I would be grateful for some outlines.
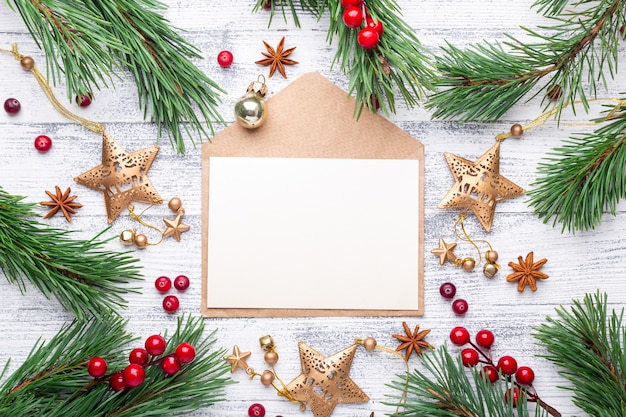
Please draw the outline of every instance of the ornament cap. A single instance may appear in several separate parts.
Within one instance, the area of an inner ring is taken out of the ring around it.
[[[247,89],[247,93],[253,93],[258,95],[263,98],[267,93],[268,89],[265,83],[265,78],[263,75],[259,75],[259,76],[256,81],[251,82],[248,87]]]

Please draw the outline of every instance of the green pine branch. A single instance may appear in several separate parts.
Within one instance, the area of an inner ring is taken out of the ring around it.
[[[562,223],[562,228],[570,231],[587,230],[600,223],[606,210],[615,215],[619,201],[626,198],[626,174],[624,170],[626,163],[626,105],[624,100],[617,107],[611,106],[605,113],[605,117],[594,121],[604,125],[591,134],[571,137],[560,147],[556,148],[538,166],[539,176],[533,184],[536,188],[528,192],[530,198],[529,202],[534,208],[535,213],[546,222],[552,218],[555,223]]]
[[[530,416],[547,416],[548,412],[541,407],[535,406],[534,411],[528,405],[528,395],[522,395],[514,408],[512,401],[505,400],[508,391],[514,388],[514,384],[505,379],[493,384],[480,374],[476,368],[469,370],[464,366],[459,356],[453,357],[446,346],[442,346],[430,355],[424,355],[422,362],[426,371],[421,371],[416,368],[407,375],[398,375],[396,380],[389,385],[403,394],[392,397],[394,402],[387,402],[388,405],[401,407],[401,411],[394,413],[391,417],[417,417],[422,416],[445,417],[480,417],[484,416],[497,417]]]
[[[35,345],[25,362],[0,385],[0,415],[56,417],[79,416],[95,416],[122,417],[155,415],[182,416],[212,405],[225,399],[224,387],[233,381],[227,376],[228,366],[223,360],[224,351],[213,350],[214,336],[203,337],[204,324],[201,318],[179,318],[176,331],[169,339],[165,334],[168,348],[164,354],[169,354],[182,342],[191,343],[195,348],[197,357],[172,376],[167,376],[157,365],[146,368],[146,380],[138,387],[118,392],[112,390],[106,380],[96,380],[87,374],[87,364],[90,359],[97,356],[106,359],[111,372],[121,371],[128,363],[128,353],[132,347],[141,347],[136,338],[124,330],[126,321],[115,315],[95,317],[87,321],[77,321],[65,326],[47,343],[40,341]]]
[[[363,49],[357,44],[358,29],[348,28],[342,21],[343,9],[340,1],[318,0],[301,0],[299,9],[292,0],[272,1],[270,22],[275,12],[280,9],[284,16],[289,12],[294,18],[295,25],[300,25],[297,18],[298,10],[310,12],[320,19],[328,12],[330,23],[327,40],[330,45],[337,38],[337,50],[331,67],[337,64],[341,71],[349,75],[349,94],[355,93],[357,103],[354,114],[359,117],[365,106],[374,113],[379,105],[386,114],[396,112],[395,96],[399,92],[408,108],[416,106],[427,92],[432,91],[434,87],[431,81],[434,76],[430,54],[421,44],[413,28],[403,21],[400,8],[395,0],[368,0],[364,2],[373,20],[384,22],[384,31],[377,46],[370,50]],[[257,0],[254,11],[263,9],[268,0]]]
[[[132,281],[142,279],[139,271],[138,260],[125,253],[110,251],[104,248],[108,240],[101,240],[99,235],[90,240],[77,240],[72,238],[69,231],[49,227],[35,219],[34,206],[23,202],[23,197],[13,196],[9,194],[0,187],[0,269],[10,283],[17,284],[23,293],[26,289],[25,283],[27,279],[48,298],[55,297],[65,309],[69,310],[78,318],[84,319],[90,315],[100,315],[126,306],[124,295],[138,290],[124,286]]]
[[[535,29],[521,27],[527,35],[536,41],[526,43],[508,34],[505,43],[473,45],[464,50],[449,44],[442,48],[443,54],[436,59],[436,68],[440,74],[434,82],[436,87],[444,88],[430,97],[425,107],[434,110],[433,117],[443,119],[458,118],[462,121],[479,121],[484,122],[497,120],[520,100],[538,86],[540,81],[546,81],[534,94],[544,93],[545,107],[555,106],[558,116],[563,108],[580,100],[587,110],[588,96],[595,97],[598,87],[605,84],[607,72],[611,79],[616,73],[619,42],[624,38],[623,28],[626,21],[626,0],[577,1],[571,4],[563,0],[539,0],[536,4],[549,18],[553,24]],[[583,86],[589,84],[588,92]]]
[[[582,301],[575,300],[572,307],[568,310],[562,307],[557,310],[557,317],[548,317],[545,323],[538,327],[534,336],[549,352],[545,357],[564,369],[559,373],[571,382],[572,386],[564,388],[573,391],[573,402],[586,413],[594,416],[621,417],[626,415],[626,329],[623,324],[624,310],[608,312],[608,295],[598,292],[594,294],[587,294]]]
[[[68,99],[85,94],[91,94],[102,86],[113,84],[120,76],[120,70],[129,70],[137,86],[140,108],[158,125],[160,138],[167,131],[173,147],[181,154],[186,152],[185,138],[188,137],[195,146],[193,137],[208,138],[214,133],[213,122],[225,123],[218,111],[220,87],[193,64],[193,60],[201,58],[199,51],[172,28],[167,20],[160,14],[167,6],[156,0],[77,1],[73,0],[6,0],[9,5],[18,11],[39,47],[46,51],[48,75],[53,84],[65,79]]]

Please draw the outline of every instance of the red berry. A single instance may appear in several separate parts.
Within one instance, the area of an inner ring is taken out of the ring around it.
[[[513,387],[515,388],[509,388],[506,393],[504,398],[506,403],[512,403],[513,408],[517,407],[517,404],[521,397],[523,397],[523,392],[517,387]]]
[[[362,0],[341,0],[341,4],[343,8],[354,7],[360,7],[362,3]]]
[[[265,9],[267,10],[271,10],[272,6],[272,0],[267,0],[267,1],[264,6]]]
[[[148,353],[153,356],[157,356],[162,354],[165,350],[167,345],[165,340],[162,336],[158,335],[152,335],[147,338],[145,342],[145,348]]]
[[[233,55],[230,51],[226,50],[224,50],[219,52],[217,56],[217,60],[218,64],[222,67],[228,67],[232,64],[233,60]],[[267,2],[269,3],[271,8],[271,3]]]
[[[21,107],[21,103],[17,99],[13,98],[9,98],[5,100],[4,105],[4,109],[7,113],[12,114],[18,113],[20,111]]]
[[[91,94],[84,94],[79,97],[80,96],[76,96],[75,100],[79,107],[86,107],[90,105],[92,101],[92,98]]]
[[[531,385],[534,380],[535,376],[534,372],[531,367],[526,366],[522,366],[517,369],[515,376],[516,382],[522,385]]]
[[[125,384],[128,388],[132,388],[136,387],[140,385],[144,382],[145,378],[145,372],[144,367],[138,364],[129,364],[123,371],[123,379]]]
[[[479,355],[477,351],[475,349],[471,348],[466,348],[461,351],[461,355],[462,361],[464,366],[468,367],[472,367],[477,365],[479,361]]]
[[[490,365],[485,365],[481,371],[480,370],[480,375],[484,377],[484,378],[492,383],[494,383],[498,380],[499,376],[497,369],[494,366]]]
[[[146,349],[140,348],[135,348],[130,352],[129,357],[129,362],[131,363],[138,364],[144,366],[148,363],[149,359],[148,353]]]
[[[343,21],[346,26],[350,28],[357,28],[362,25],[363,21],[363,16],[362,11],[359,7],[353,6],[345,9],[343,15]]]
[[[463,315],[467,312],[468,308],[468,302],[463,299],[456,299],[452,304],[452,309],[456,315]]]
[[[182,363],[188,363],[193,361],[196,355],[195,348],[191,344],[187,343],[182,343],[175,349],[175,356],[178,361]]]
[[[181,368],[181,363],[175,357],[171,356],[166,356],[161,362],[161,367],[164,372],[168,375],[173,375],[177,373]]]
[[[117,372],[112,375],[111,376],[109,380],[109,384],[112,390],[116,392],[122,391],[126,388],[126,384],[124,380],[124,377],[122,372]]]
[[[475,339],[477,344],[482,347],[486,349],[490,349],[494,342],[495,338],[494,334],[490,330],[484,329],[481,330],[477,332]]]
[[[155,281],[155,286],[158,291],[164,293],[168,291],[171,287],[172,283],[169,277],[165,276],[159,276]]]
[[[169,295],[163,298],[163,306],[164,310],[168,313],[173,313],[177,311],[180,305],[179,300],[175,295]]]
[[[36,137],[34,142],[34,146],[38,151],[42,152],[46,152],[50,149],[52,145],[52,141],[48,136],[44,135],[40,135]]]
[[[382,21],[374,21],[371,17],[367,16],[366,21],[367,26],[373,29],[378,33],[379,37],[383,35],[384,29],[384,25]]]
[[[174,282],[174,286],[177,290],[184,291],[189,287],[190,283],[190,281],[188,277],[184,275],[180,275],[175,278]]]
[[[375,48],[378,44],[379,40],[379,36],[378,32],[374,29],[370,27],[366,27],[361,29],[358,35],[357,41],[362,48],[367,49],[371,49]]]
[[[465,327],[457,326],[451,330],[450,335],[450,339],[452,343],[458,346],[461,346],[469,342],[470,338],[469,332]]]
[[[248,416],[251,417],[264,417],[265,415],[265,410],[264,406],[258,403],[255,403],[250,406],[248,410]]]
[[[106,360],[100,357],[93,357],[89,362],[87,368],[89,375],[95,378],[99,378],[105,375],[108,367]]]
[[[517,363],[515,359],[511,356],[504,356],[499,359],[497,364],[498,368],[504,374],[509,376],[514,374],[517,369]]]
[[[441,296],[447,299],[451,299],[455,296],[456,292],[456,288],[454,284],[450,282],[446,282],[442,284],[441,285],[439,289]]]

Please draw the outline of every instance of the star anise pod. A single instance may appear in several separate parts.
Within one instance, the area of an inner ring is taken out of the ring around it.
[[[518,282],[518,292],[522,292],[525,288],[527,284],[532,291],[536,291],[537,287],[536,283],[538,279],[546,279],[550,276],[538,270],[548,261],[544,258],[534,263],[534,254],[532,251],[527,254],[525,261],[520,255],[518,258],[519,264],[515,264],[514,262],[509,262],[508,264],[515,272],[507,276],[506,281],[509,282]]]
[[[268,52],[261,52],[267,58],[254,62],[259,65],[270,66],[269,79],[277,71],[286,79],[285,65],[293,65],[299,63],[287,57],[297,48],[294,47],[284,50],[284,43],[285,39],[283,36],[276,49],[275,49],[266,42],[264,40],[263,42]]]
[[[396,351],[406,350],[405,355],[405,360],[408,361],[410,356],[413,351],[419,356],[423,355],[422,349],[428,348],[433,349],[434,347],[423,339],[430,333],[430,329],[419,331],[419,325],[415,325],[415,329],[412,333],[406,322],[402,323],[406,335],[392,334],[392,337],[398,339],[401,343],[396,349]]]
[[[70,196],[71,190],[68,186],[65,192],[61,192],[61,189],[57,186],[55,186],[55,195],[46,189],[45,193],[53,200],[48,202],[41,202],[40,205],[51,207],[50,211],[43,217],[47,219],[51,217],[57,213],[60,210],[63,214],[68,222],[71,222],[71,214],[75,214],[77,209],[82,207],[82,204],[74,201],[78,196]]]

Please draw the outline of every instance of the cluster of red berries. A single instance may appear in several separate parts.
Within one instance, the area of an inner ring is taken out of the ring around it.
[[[507,355],[500,357],[495,363],[492,359],[491,352],[491,348],[495,340],[494,333],[487,329],[483,329],[477,332],[475,338],[475,342],[472,341],[469,331],[465,327],[457,326],[452,329],[449,336],[452,343],[458,346],[471,345],[471,347],[464,348],[461,352],[461,357],[463,365],[467,367],[474,367],[480,363],[484,364],[479,374],[492,383],[494,383],[499,380],[501,376],[509,381],[514,379],[515,387],[509,389],[505,396],[505,402],[511,402],[514,408],[522,395],[528,394],[528,401],[537,401],[539,398],[532,386],[535,376],[534,371],[529,366],[519,366],[515,358],[511,356]]]
[[[455,297],[456,293],[456,287],[453,283],[449,282],[445,282],[440,286],[439,290],[442,297],[446,299],[451,299]],[[468,310],[469,306],[466,300],[458,298],[452,302],[452,309],[456,315],[464,315]]]
[[[163,309],[169,313],[173,313],[177,311],[180,305],[178,297],[174,295],[166,295],[163,300]],[[170,278],[166,276],[160,276],[155,281],[155,288],[162,293],[167,293],[170,289],[172,285],[172,282]],[[189,287],[190,283],[189,278],[184,275],[178,275],[174,280],[173,286],[180,291],[185,291]]]
[[[384,31],[384,25],[382,21],[376,21],[369,15],[364,0],[341,0],[342,7],[344,8],[343,17],[343,21],[346,26],[354,29],[361,28],[357,37],[357,41],[360,46],[365,49],[372,49],[377,46]]]
[[[173,375],[180,371],[182,365],[193,361],[196,355],[195,348],[190,344],[185,342],[178,345],[173,353],[163,355],[167,346],[165,339],[159,335],[152,335],[146,339],[144,344],[145,348],[136,348],[131,351],[129,355],[129,365],[121,371],[112,373],[107,375],[108,364],[105,359],[98,357],[94,357],[88,362],[87,369],[90,376],[102,381],[107,381],[113,391],[117,392],[137,387],[141,385],[145,379],[145,368],[149,366],[160,366],[164,373],[168,375]]]

